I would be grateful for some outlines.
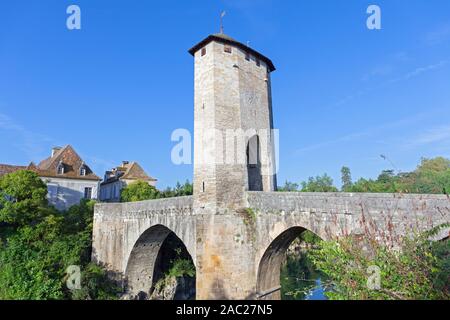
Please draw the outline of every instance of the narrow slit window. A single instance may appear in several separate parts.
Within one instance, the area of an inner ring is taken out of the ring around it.
[[[202,192],[205,192],[205,183],[203,180],[202,185]]]
[[[245,58],[247,61],[250,61],[250,54],[247,52],[246,51]]]
[[[256,66],[258,66],[259,68],[260,64],[260,60],[258,59],[256,59]]]
[[[231,46],[228,45],[224,45],[224,52],[228,53],[232,53],[232,49]]]
[[[205,56],[206,54],[206,48],[202,48],[201,52],[201,56]]]

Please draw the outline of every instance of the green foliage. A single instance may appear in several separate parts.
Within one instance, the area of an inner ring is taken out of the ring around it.
[[[121,190],[121,202],[132,202],[148,200],[161,198],[160,192],[154,187],[149,185],[146,181],[137,181],[132,183],[127,186]]]
[[[48,209],[46,196],[47,194],[47,188],[45,184],[35,172],[22,170],[3,176],[0,180],[0,223],[5,222],[17,227],[26,225],[38,221],[48,214]]]
[[[256,221],[257,215],[255,211],[251,208],[245,208],[244,211],[244,224],[249,225],[253,225]]]
[[[94,201],[82,201],[79,205],[71,207],[67,212],[60,212],[48,205],[45,199],[46,187],[34,173],[25,171],[20,171],[3,177],[0,183],[2,191],[11,197],[2,198],[1,214],[3,219],[0,225],[0,299],[67,299],[78,298],[93,299],[114,298],[117,291],[112,283],[107,280],[100,268],[90,263],[91,251],[92,225]],[[81,267],[83,288],[80,292],[68,290],[65,283],[67,266],[76,265]]]
[[[117,285],[116,285],[108,278],[105,270],[99,266],[93,263],[89,263],[83,268],[81,278],[81,290],[73,290],[71,299],[76,300],[90,300],[94,299],[99,300],[116,300],[121,290]]]
[[[412,172],[395,174],[392,170],[383,171],[376,180],[372,180],[360,179],[345,191],[351,192],[369,192],[386,193],[384,192],[394,193],[398,192],[405,193],[441,194],[450,194],[450,160],[440,157],[432,159],[422,159],[421,164]]]
[[[310,177],[307,182],[303,182],[301,183],[302,189],[301,187],[301,192],[336,192],[339,190],[333,185],[333,181],[331,177],[330,178],[327,174],[323,174],[325,175],[314,177]]]
[[[173,286],[177,282],[177,278],[185,277],[194,278],[196,274],[196,270],[192,260],[193,259],[182,257],[182,248],[178,248],[174,250],[176,254],[174,259],[170,260],[169,268],[164,274],[162,278],[158,280],[154,287],[153,295],[156,292],[160,292],[164,290],[164,288]]]
[[[190,259],[184,259],[178,258],[172,262],[172,265],[169,270],[167,274],[168,276],[177,277],[184,277],[182,276],[194,277],[196,273],[195,267]]]
[[[433,242],[429,240],[430,232],[411,238],[403,238],[400,249],[396,250],[388,246],[379,244],[373,234],[367,234],[363,237],[367,242],[365,246],[361,245],[361,240],[348,237],[335,241],[323,241],[318,248],[311,250],[311,256],[314,264],[332,280],[334,285],[334,290],[326,295],[331,299],[357,299],[441,299],[448,300],[450,296],[449,285],[450,273],[449,264],[450,248],[449,241]],[[377,290],[369,289],[367,282],[370,275],[369,266],[377,266],[380,270],[381,289]]]
[[[163,191],[159,191],[154,187],[143,181],[134,182],[130,184],[121,191],[121,202],[131,202],[164,198],[178,197],[183,196],[188,196],[193,194],[193,185],[187,180],[183,185],[177,182],[176,187],[172,189],[170,187]]]
[[[450,159],[447,159],[443,157],[437,157],[432,159],[422,158],[421,163],[417,168],[416,172],[445,172],[449,170],[450,168]]]
[[[298,191],[299,187],[299,184],[291,182],[290,182],[286,180],[285,185],[283,187],[279,187],[277,188],[279,192],[293,192]]]
[[[302,232],[298,239],[302,243],[314,245],[319,243],[323,240],[321,238],[314,233],[308,230],[304,230],[306,231]]]
[[[188,181],[190,180],[186,180],[186,181],[183,185],[178,182],[177,181],[176,187],[172,189],[170,187],[165,190],[161,192],[161,196],[164,198],[178,197],[183,196],[189,196],[193,194],[193,185]]]
[[[344,167],[341,168],[342,191],[346,192],[347,191],[351,188],[353,184],[352,181],[350,168],[344,166]]]
[[[392,170],[385,170],[381,172],[377,179],[369,179],[361,178],[355,182],[352,181],[350,168],[344,166],[341,169],[342,191],[346,192],[385,193],[408,193],[431,194],[450,194],[450,159],[441,157],[430,159],[423,158],[417,168],[413,172],[396,173]],[[301,183],[301,192],[337,192],[338,190],[333,184],[333,180],[326,173],[323,176],[311,177],[306,181]],[[286,192],[298,191],[298,184],[286,181],[285,186],[277,188],[279,191]]]

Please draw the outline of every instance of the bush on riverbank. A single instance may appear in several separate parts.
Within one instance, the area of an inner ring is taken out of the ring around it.
[[[94,201],[82,201],[79,205],[71,207],[67,212],[60,212],[48,204],[46,199],[47,189],[45,185],[35,173],[28,171],[19,171],[0,178],[0,299],[27,299],[31,300],[62,299],[109,299],[116,298],[116,288],[107,278],[104,270],[90,262],[93,212]],[[67,276],[66,271],[70,265],[79,266],[81,271],[81,290],[69,290],[66,285]]]
[[[333,291],[325,293],[329,298],[341,300],[394,299],[407,300],[405,299],[434,300],[439,299],[446,300],[450,299],[450,244],[449,240],[437,241],[428,240],[441,229],[450,225],[444,225],[429,232],[424,233],[411,238],[402,238],[399,248],[379,244],[374,234],[366,234],[363,239],[357,239],[349,237],[334,241],[322,241],[318,248],[311,251],[310,256],[316,267],[326,274],[333,283]],[[365,242],[365,246],[361,246],[361,240]]]

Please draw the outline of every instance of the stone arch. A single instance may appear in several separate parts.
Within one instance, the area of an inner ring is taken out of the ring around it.
[[[147,299],[151,293],[155,285],[168,269],[170,263],[179,249],[180,258],[193,260],[191,256],[182,240],[168,227],[161,225],[154,225],[143,232],[134,245],[129,256],[125,273],[127,293],[134,298],[143,299]],[[195,278],[193,282],[195,297]]]
[[[299,226],[293,226],[280,233],[268,246],[261,258],[258,266],[256,290],[257,294],[257,298],[267,300],[281,300],[280,281],[280,274],[281,266],[285,258],[286,251],[294,240],[307,230],[306,228]]]
[[[263,186],[261,168],[261,155],[260,140],[258,135],[253,135],[248,141],[246,151],[247,164],[248,184],[248,191],[263,191]]]

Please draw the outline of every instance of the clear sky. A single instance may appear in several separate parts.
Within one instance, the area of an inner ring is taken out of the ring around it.
[[[226,10],[224,32],[270,57],[278,69],[273,74],[274,126],[280,130],[280,162],[279,185],[287,179],[297,182],[327,172],[339,186],[341,165],[350,166],[354,177],[376,177],[380,170],[392,168],[379,154],[386,154],[400,171],[412,170],[422,157],[450,156],[450,1],[446,0],[300,0],[241,0],[149,1],[60,0],[30,1],[15,0],[0,2],[0,163],[25,164],[48,157],[52,146],[71,144],[99,176],[122,160],[138,160],[151,175],[159,179],[158,187],[172,186],[179,180],[192,179],[192,167],[172,165],[170,153],[174,144],[170,139],[173,130],[179,128],[193,129],[193,59],[186,51],[209,34],[218,32],[220,11]],[[66,27],[66,8],[72,4],[80,5],[82,29],[70,31]],[[371,4],[378,4],[382,11],[382,30],[368,30],[366,9]]]

